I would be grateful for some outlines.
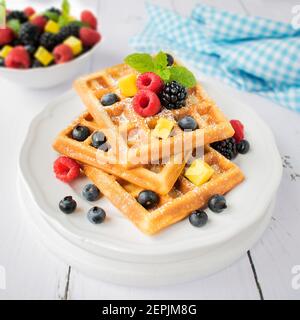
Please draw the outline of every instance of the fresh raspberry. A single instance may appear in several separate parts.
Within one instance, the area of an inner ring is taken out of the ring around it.
[[[83,45],[87,47],[91,47],[93,46],[101,40],[101,35],[96,31],[92,29],[86,27],[82,27],[80,30],[80,40],[82,41]]]
[[[54,163],[53,167],[56,177],[57,178],[62,181],[67,183],[70,182],[78,177],[80,173],[80,167],[78,163],[74,160],[65,156],[60,156]]]
[[[0,46],[2,46],[11,42],[14,38],[14,33],[10,28],[6,27],[2,28],[0,28]]]
[[[64,63],[73,59],[73,54],[72,49],[68,46],[64,44],[60,44],[54,48],[53,54],[55,59],[56,64],[59,64]]]
[[[81,14],[81,21],[88,24],[91,28],[96,30],[97,28],[97,19],[92,12],[88,10],[83,10]]]
[[[35,14],[35,10],[31,7],[26,7],[24,10],[24,14],[28,17],[33,16],[31,15]]]
[[[9,53],[5,59],[5,66],[9,68],[22,69],[26,69],[30,67],[30,57],[28,52],[25,48],[24,46],[15,46]]]
[[[234,136],[233,136],[236,141],[236,143],[238,143],[242,140],[244,139],[244,125],[238,120],[231,120],[230,122],[235,132]]]
[[[153,116],[159,112],[161,108],[161,104],[159,99],[157,95],[153,91],[147,90],[141,90],[134,96],[133,101],[133,107],[134,111],[143,117]]]
[[[162,90],[164,84],[161,78],[156,74],[152,72],[147,72],[140,75],[137,80],[137,87],[141,90],[148,90],[158,93]]]
[[[35,26],[39,27],[40,30],[43,31],[45,26],[47,23],[47,18],[43,16],[36,16],[35,18],[31,20],[31,24],[35,25]]]

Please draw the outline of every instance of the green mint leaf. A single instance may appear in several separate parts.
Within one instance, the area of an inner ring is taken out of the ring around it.
[[[61,7],[62,9],[62,13],[63,15],[68,17],[70,13],[70,4],[68,0],[63,0],[62,3]]]
[[[170,69],[171,74],[170,79],[172,81],[176,81],[188,88],[192,87],[196,85],[196,79],[191,71],[190,71],[186,68],[182,66],[172,66]]]
[[[155,68],[160,69],[164,69],[166,68],[168,63],[167,56],[164,52],[160,51],[153,59],[154,64]]]
[[[169,68],[165,68],[167,69],[163,69],[155,70],[155,73],[160,76],[162,80],[166,82],[169,81],[171,74],[171,72]]]
[[[9,28],[13,30],[15,34],[18,34],[20,29],[20,27],[21,25],[19,20],[17,19],[12,19],[8,21],[7,24]]]
[[[67,25],[69,22],[68,16],[62,15],[60,17],[59,15],[58,22],[58,23],[60,27],[61,28]]]
[[[151,73],[154,69],[154,65],[153,60],[151,55],[144,53],[136,53],[129,55],[124,59],[125,63],[126,63],[137,71],[142,73],[151,71]]]
[[[43,15],[47,17],[51,20],[56,21],[54,22],[58,22],[59,18],[59,15],[57,13],[49,11],[45,11]]]

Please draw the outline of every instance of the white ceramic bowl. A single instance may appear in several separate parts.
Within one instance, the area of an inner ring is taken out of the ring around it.
[[[43,68],[27,69],[24,70],[8,68],[0,68],[0,76],[18,84],[25,87],[32,88],[47,88],[52,87],[72,79],[74,79],[79,75],[87,72],[87,68],[89,63],[92,56],[98,49],[102,41],[97,44],[90,50],[84,54],[67,63],[55,65],[48,67]]]

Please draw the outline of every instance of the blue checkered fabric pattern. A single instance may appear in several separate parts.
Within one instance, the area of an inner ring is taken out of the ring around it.
[[[215,77],[238,89],[256,93],[268,98],[281,105],[294,110],[300,111],[300,61],[299,57],[300,49],[300,30],[293,29],[291,25],[257,17],[252,17],[231,13],[204,5],[197,5],[189,17],[183,17],[172,11],[147,2],[146,7],[149,19],[141,33],[131,38],[130,43],[137,51],[153,53],[162,50],[174,52],[178,57],[189,62],[196,70],[204,74]]]

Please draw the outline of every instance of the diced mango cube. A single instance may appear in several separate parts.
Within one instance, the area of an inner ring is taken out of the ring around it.
[[[174,126],[174,122],[173,121],[166,118],[160,118],[157,122],[157,123],[153,131],[153,135],[156,137],[164,139],[167,139],[169,136]]]
[[[4,58],[4,60],[12,49],[13,49],[12,46],[6,45],[1,49],[0,53],[0,57]]]
[[[53,33],[55,34],[59,32],[60,29],[59,24],[52,20],[49,20],[45,26],[45,29],[44,29],[46,32]]]
[[[64,44],[68,45],[71,48],[74,55],[78,55],[83,50],[82,45],[82,41],[77,38],[73,36],[69,36],[64,42]]]
[[[191,182],[197,186],[199,186],[203,184],[209,180],[213,174],[214,172],[213,168],[211,167],[201,159],[197,159],[192,162],[192,163],[188,169],[186,170],[185,175]]]
[[[45,66],[49,65],[49,64],[54,58],[54,56],[47,50],[44,47],[40,46],[36,52],[35,54],[35,58],[39,61]]]
[[[137,78],[136,74],[130,74],[126,76],[125,76],[120,79],[119,78],[118,85],[119,87],[122,95],[123,95],[126,97],[133,97],[137,92],[138,91],[136,83]]]

